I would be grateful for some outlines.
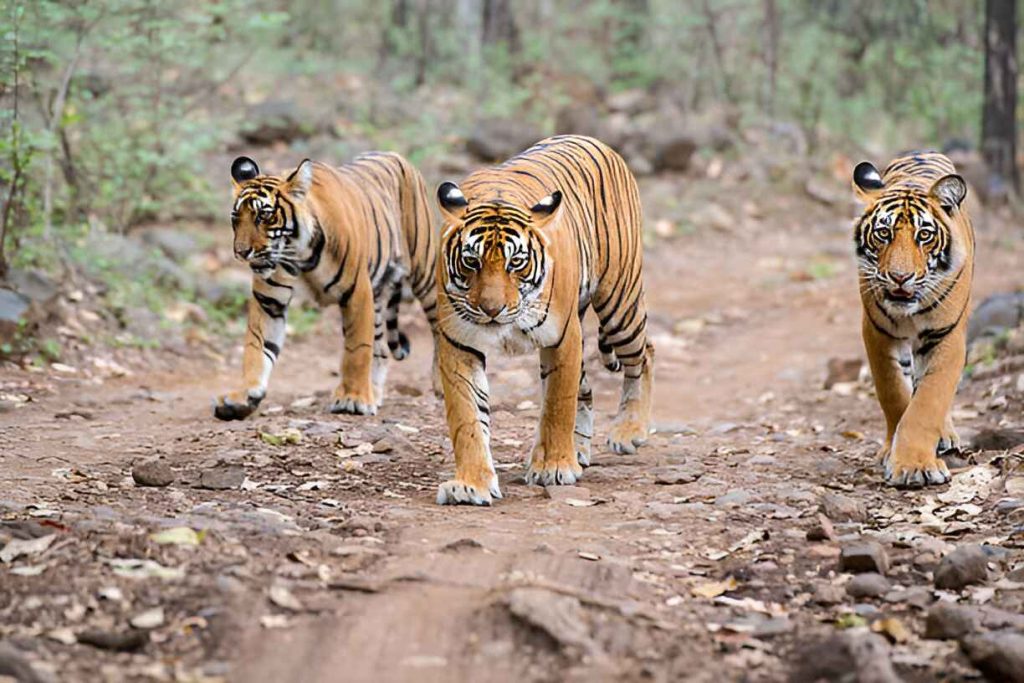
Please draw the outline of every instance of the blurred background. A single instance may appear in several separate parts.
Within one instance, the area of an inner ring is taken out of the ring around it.
[[[0,353],[29,362],[54,362],[69,350],[100,342],[137,349],[205,343],[211,329],[240,335],[248,274],[231,263],[228,244],[229,160],[242,153],[255,157],[266,172],[285,172],[306,156],[338,164],[367,149],[400,151],[421,167],[431,185],[516,153],[547,134],[573,132],[599,136],[621,152],[643,184],[649,240],[694,241],[748,227],[786,229],[773,215],[816,214],[843,231],[856,211],[848,187],[850,168],[863,157],[882,165],[900,149],[932,148],[950,151],[988,210],[1012,216],[1016,181],[1016,0],[562,0],[182,0],[1,0],[4,34],[0,88],[0,278]],[[846,258],[827,256],[783,267],[815,279],[844,271]],[[299,335],[318,319],[313,307],[297,306],[290,323]]]

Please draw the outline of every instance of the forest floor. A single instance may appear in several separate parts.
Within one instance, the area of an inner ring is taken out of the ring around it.
[[[951,485],[910,492],[886,488],[874,457],[884,425],[869,382],[854,379],[823,390],[828,359],[862,357],[849,220],[855,209],[830,210],[804,200],[781,201],[767,216],[743,209],[735,227],[659,241],[644,263],[657,363],[653,435],[637,455],[613,455],[602,448],[621,379],[602,370],[589,343],[588,368],[596,392],[596,458],[577,489],[550,492],[523,484],[524,463],[538,418],[537,360],[531,356],[491,360],[493,442],[504,498],[489,508],[436,506],[435,489],[453,470],[441,403],[429,393],[429,335],[418,311],[402,315],[414,345],[411,359],[392,364],[387,402],[375,418],[333,416],[324,411],[337,378],[340,344],[336,311],[325,315],[314,333],[286,346],[260,413],[243,422],[217,422],[210,400],[239,382],[240,339],[223,340],[223,363],[195,354],[127,368],[121,377],[0,369],[0,393],[22,398],[0,415],[0,544],[21,553],[0,563],[0,679],[83,681],[159,680],[304,681],[831,680],[857,670],[860,680],[969,680],[979,675],[963,652],[981,641],[925,638],[927,614],[941,604],[961,604],[976,638],[995,628],[1022,629],[1024,543],[1023,482],[1006,450],[977,451],[955,462]],[[1013,375],[965,381],[955,412],[964,433],[1021,427],[1023,388]],[[975,299],[1020,286],[1021,241],[990,225],[980,231]],[[980,584],[937,589],[934,576],[943,555],[973,543],[986,543]],[[169,467],[175,481],[164,487],[138,486],[132,468],[155,456]],[[850,571],[875,564],[885,576],[855,577]]]

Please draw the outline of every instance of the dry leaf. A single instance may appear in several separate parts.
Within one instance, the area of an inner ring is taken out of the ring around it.
[[[21,556],[27,556],[39,554],[48,549],[56,538],[56,534],[51,534],[28,540],[14,539],[10,540],[0,551],[0,560],[4,563],[9,563]]]
[[[722,581],[709,582],[698,585],[691,588],[691,592],[694,596],[708,598],[715,598],[729,591],[735,590],[738,586],[736,579],[731,576]]]
[[[876,633],[880,633],[893,643],[900,644],[910,641],[911,633],[903,623],[897,618],[892,617],[879,620],[871,624],[871,630]]]

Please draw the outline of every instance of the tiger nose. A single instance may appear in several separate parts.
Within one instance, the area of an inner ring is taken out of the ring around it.
[[[892,280],[898,285],[903,285],[913,277],[913,273],[909,273],[900,271],[891,271],[889,275]]]
[[[505,307],[503,303],[499,301],[481,301],[480,307],[483,312],[492,318],[497,317]]]

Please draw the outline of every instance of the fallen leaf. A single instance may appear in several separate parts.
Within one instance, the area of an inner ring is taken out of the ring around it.
[[[691,588],[691,592],[694,596],[708,598],[715,598],[729,591],[735,590],[738,586],[736,579],[731,576],[722,581],[717,581],[700,584]]]
[[[315,480],[302,484],[295,489],[300,492],[315,490],[319,490],[327,486],[327,482],[320,480]]]
[[[270,629],[275,629],[286,628],[290,626],[290,620],[288,616],[284,614],[273,614],[269,615],[260,616],[260,623],[263,628]]]
[[[897,644],[908,642],[912,635],[903,622],[894,617],[888,617],[877,621],[871,624],[871,630],[876,633],[882,634],[891,642]]]
[[[47,569],[49,565],[44,564],[40,565],[34,565],[14,567],[10,570],[11,574],[22,576],[37,576],[43,573]]]
[[[998,476],[998,470],[988,465],[979,465],[970,468],[955,476],[947,490],[937,495],[938,500],[947,504],[960,504],[970,502],[976,498],[983,500],[987,497],[993,481]]]
[[[66,627],[54,629],[45,634],[47,638],[65,645],[72,645],[77,642],[77,638],[72,630]]]
[[[180,527],[175,527],[151,534],[150,539],[156,543],[161,544],[167,544],[191,546],[198,546],[205,536],[206,531],[201,531],[197,532],[189,527],[182,526]]]
[[[566,498],[563,502],[568,505],[575,507],[587,507],[597,505],[599,501],[593,500],[587,500],[572,498]]]
[[[260,438],[266,443],[273,446],[283,446],[289,444],[299,444],[302,440],[302,433],[296,428],[285,428],[282,432],[277,433],[263,432],[259,432]]]
[[[596,561],[600,560],[600,556],[594,553],[582,551],[578,552],[578,556],[583,559],[592,561]]]
[[[736,543],[729,547],[729,552],[732,553],[751,547],[763,540],[769,539],[770,535],[767,530],[755,530],[750,532]]]
[[[108,561],[115,574],[123,577],[135,579],[157,578],[165,580],[175,580],[182,579],[185,574],[184,569],[166,567],[152,560],[132,558],[114,558]]]
[[[847,629],[866,626],[867,622],[865,618],[854,613],[846,613],[837,618],[835,624],[838,629]]]
[[[273,585],[269,590],[269,598],[272,603],[281,608],[296,612],[303,611],[304,607],[300,601],[293,595],[289,589],[282,585]]]

